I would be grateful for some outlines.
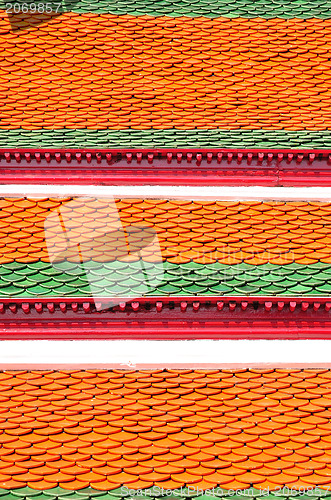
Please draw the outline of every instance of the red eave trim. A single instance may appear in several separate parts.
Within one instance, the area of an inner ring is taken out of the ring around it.
[[[277,186],[311,186],[316,185],[331,186],[331,150],[283,149],[195,149],[190,149],[80,149],[0,149],[0,183],[29,184],[130,185],[156,184],[161,185],[254,185]]]
[[[256,339],[331,338],[331,298],[256,297],[155,297],[153,298],[126,299],[110,298],[97,300],[86,298],[0,299],[0,339],[164,339],[241,338]],[[67,150],[13,150],[0,150],[0,181],[4,184],[65,184],[142,185],[146,184],[167,185],[253,185],[280,186],[331,185],[331,150],[265,150],[221,149]],[[107,308],[108,303],[117,304]]]
[[[331,297],[296,298],[292,297],[161,297],[131,299],[109,298],[95,300],[91,298],[46,298],[33,300],[21,299],[6,299],[0,301],[0,340],[11,339],[141,339],[157,340],[190,339],[292,339],[331,338]]]

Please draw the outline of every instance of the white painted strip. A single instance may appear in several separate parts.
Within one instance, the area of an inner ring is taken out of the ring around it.
[[[170,368],[224,368],[283,367],[291,368],[302,367],[316,368],[321,367],[331,368],[331,340],[208,340],[178,341],[121,340],[105,341],[101,340],[69,341],[27,340],[23,341],[0,341],[0,369],[28,369],[49,368],[53,369],[78,367],[85,368],[116,368],[129,369]]]
[[[0,196],[17,196],[21,197],[25,196],[34,197],[61,196],[116,197],[178,199],[188,199],[207,200],[211,199],[220,200],[255,200],[262,201],[267,200],[284,201],[288,200],[297,201],[318,201],[331,202],[331,187],[276,187],[254,186],[178,186],[107,186],[49,185],[4,185],[0,187]]]

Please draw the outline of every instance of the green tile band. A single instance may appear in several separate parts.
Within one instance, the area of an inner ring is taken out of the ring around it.
[[[28,264],[22,263],[0,264],[0,298],[21,297],[31,298],[44,297],[85,297],[89,296],[98,297],[116,296],[121,297],[158,296],[265,296],[331,296],[331,265],[320,263],[305,265],[294,263],[281,266],[270,264],[256,266],[244,263],[232,265],[218,263],[205,265],[192,262],[180,265],[167,262],[161,264],[148,264],[139,262],[125,263],[117,261],[109,263],[90,262],[85,263],[85,270],[78,264],[66,262],[58,263],[54,266],[48,263],[38,262]]]
[[[329,499],[331,495],[331,491],[326,488],[310,487],[307,485],[306,492],[301,488],[299,495],[299,488],[285,487],[274,492],[266,488],[248,488],[240,490],[227,490],[226,488],[216,487],[212,490],[203,491],[199,489],[198,496],[196,489],[180,488],[171,491],[171,496],[165,487],[162,493],[161,487],[156,487],[146,488],[142,490],[131,490],[129,485],[126,487],[121,487],[108,491],[97,490],[90,487],[74,491],[59,487],[39,491],[27,486],[27,487],[9,490],[0,488],[0,496],[2,500],[27,500],[31,498],[41,500],[55,500],[64,498],[74,500],[88,500],[92,499],[105,500],[118,500],[122,499],[143,500],[157,500],[161,498],[172,500],[210,500],[222,498],[222,500],[261,500],[292,499],[296,497],[302,500],[316,500]]]
[[[20,129],[6,130],[0,129],[0,148],[140,148],[159,147],[164,148],[179,147],[183,148],[188,147],[239,148],[331,148],[331,130],[312,131],[308,130],[293,131],[281,130],[224,130],[216,129],[208,130],[204,129],[182,130],[172,129],[158,130],[154,129],[146,130],[99,130],[79,129],[39,130],[31,131]]]
[[[280,18],[284,19],[297,18],[305,19],[310,18],[326,19],[331,17],[331,0],[318,0],[314,1],[292,0],[293,1],[279,0],[235,0],[231,2],[225,0],[137,0],[129,4],[123,0],[116,0],[112,1],[106,0],[64,0],[62,10],[80,13],[95,13],[99,14],[108,13],[116,15],[123,15],[127,14],[138,16],[144,15],[178,17],[182,16],[195,17],[205,17],[214,18],[221,17],[236,18],[240,17],[247,18]],[[0,2],[0,8],[4,10],[6,2]],[[59,0],[54,0],[54,3],[59,4]]]

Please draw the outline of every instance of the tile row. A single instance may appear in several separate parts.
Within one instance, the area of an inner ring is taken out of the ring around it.
[[[37,200],[26,198],[0,198],[0,233],[1,237],[0,264],[16,262],[82,262],[137,262],[142,261],[155,265],[165,260],[178,265],[191,262],[205,265],[218,262],[229,265],[244,263],[255,265],[273,264],[284,265],[295,262],[305,265],[320,263],[331,264],[331,245],[328,230],[331,214],[331,203],[313,202],[206,201],[150,199],[101,199],[83,197],[69,198],[45,198]]]
[[[331,37],[330,19],[294,19],[290,21],[277,18],[269,20],[233,19],[181,18],[180,24],[176,18],[126,15],[65,13],[46,22],[31,28],[31,19],[21,19],[15,29],[4,13],[0,23],[3,33],[0,77],[3,89],[7,96],[2,116],[2,129],[19,129],[38,130],[54,128],[131,129],[240,128],[312,129],[317,130],[329,128],[328,106],[330,90],[328,84],[330,65],[329,56]]]
[[[99,263],[91,261],[83,265],[65,261],[55,264],[41,262],[0,264],[0,297],[6,298],[69,297],[106,297],[181,296],[283,296],[327,296],[331,294],[331,268],[329,264],[322,265],[321,263],[308,265],[292,264],[281,266],[271,264],[256,266],[249,264],[228,265],[219,263],[211,264],[196,264],[191,262],[179,265],[168,262],[152,264],[137,262],[126,263],[122,262]]]
[[[57,148],[138,148],[160,147],[167,148],[176,147],[180,148],[191,147],[237,148],[239,143],[242,148],[263,148],[267,149],[294,148],[322,149],[330,147],[331,139],[329,130],[285,130],[272,127],[268,130],[248,129],[236,129],[228,130],[215,128],[210,130],[189,128],[181,130],[176,128],[137,130],[133,129],[109,130],[79,128],[70,129],[63,128],[48,130],[26,130],[19,128],[2,130],[0,141],[1,148]]]
[[[186,0],[165,0],[161,3],[156,3],[150,0],[136,0],[131,4],[129,10],[126,3],[122,0],[116,0],[112,2],[108,0],[97,0],[93,2],[90,0],[67,0],[57,12],[100,13],[98,14],[108,13],[119,15],[131,14],[137,16],[150,15],[148,16],[191,17],[204,17],[215,18],[219,17],[270,18],[283,18],[287,19],[294,18],[329,18],[331,5],[330,1],[303,1],[288,3],[283,0],[279,1],[271,0],[265,2],[262,0],[235,0],[230,4],[224,0],[193,0],[189,2]],[[0,2],[0,8],[5,10],[5,2]]]

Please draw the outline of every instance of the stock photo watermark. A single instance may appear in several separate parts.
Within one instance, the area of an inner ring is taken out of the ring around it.
[[[47,13],[45,14],[59,13],[63,11],[63,3],[49,3],[51,2],[45,3],[20,3],[16,2],[14,3],[6,3],[5,5],[6,9],[6,13],[11,15],[16,14],[35,14],[37,13],[42,14]]]
[[[158,486],[154,486],[150,488],[134,490],[126,486],[121,487],[122,494],[127,497],[129,496],[134,500],[146,497],[165,497],[174,499],[186,497],[194,497],[205,496],[217,498],[222,497],[245,497],[250,498],[258,496],[268,497],[271,493],[273,497],[278,496],[280,497],[287,496],[293,497],[298,496],[317,496],[321,497],[329,495],[331,490],[331,483],[330,486],[326,486],[322,489],[315,486],[299,487],[291,487],[285,486],[273,488],[268,487],[264,488],[229,489],[227,490],[220,487],[215,487],[205,490],[192,486],[182,487],[175,490],[168,489]]]
[[[90,221],[84,214],[92,210],[89,205],[91,199],[83,197],[76,197],[64,202],[49,212],[44,223],[44,230],[48,256],[55,272],[67,273],[68,279],[83,278],[89,287],[89,295],[97,301],[100,297],[100,289],[102,294],[113,299],[109,302],[104,302],[103,308],[109,308],[128,299],[145,297],[151,294],[157,295],[159,288],[166,284],[172,286],[173,291],[177,288],[181,294],[185,293],[185,287],[201,285],[205,289],[214,290],[219,296],[239,287],[253,284],[252,290],[257,290],[265,283],[270,284],[270,271],[277,283],[286,278],[284,269],[277,270],[271,264],[276,257],[292,263],[296,256],[290,251],[279,255],[263,250],[259,253],[249,253],[229,247],[225,244],[212,251],[191,251],[191,259],[200,264],[196,266],[176,265],[164,258],[164,251],[169,248],[168,243],[151,223],[147,224],[142,220],[129,222],[123,213],[119,212],[116,200],[112,197],[107,197],[103,211],[94,215]],[[173,252],[180,260],[185,256],[185,252],[174,247]],[[257,267],[249,262],[257,258],[265,263]],[[112,277],[108,280],[109,272]]]
[[[37,26],[61,15],[66,12],[70,12],[80,0],[37,1],[29,1],[15,0],[17,1],[0,2],[1,9],[4,9],[8,17],[12,31],[15,31],[24,29],[28,29],[33,26]]]
[[[101,223],[97,220],[89,225],[84,217],[84,211],[86,207],[86,198],[78,198],[71,199],[49,213],[44,222],[45,239],[50,262],[55,270],[62,272],[67,269],[67,262],[71,263],[70,274],[78,277],[84,275],[88,282],[91,296],[96,300],[100,297],[100,286],[104,277],[95,268],[94,264],[99,263],[101,267],[103,263],[113,264],[113,273],[133,281],[133,297],[141,297],[156,289],[164,280],[164,267],[158,234],[154,228],[137,224],[123,224],[114,197],[107,198],[106,215],[102,214]],[[105,301],[99,310],[109,308],[123,301],[123,295],[113,288],[108,294],[113,297],[111,301]],[[127,269],[129,263],[134,271],[133,277]]]

